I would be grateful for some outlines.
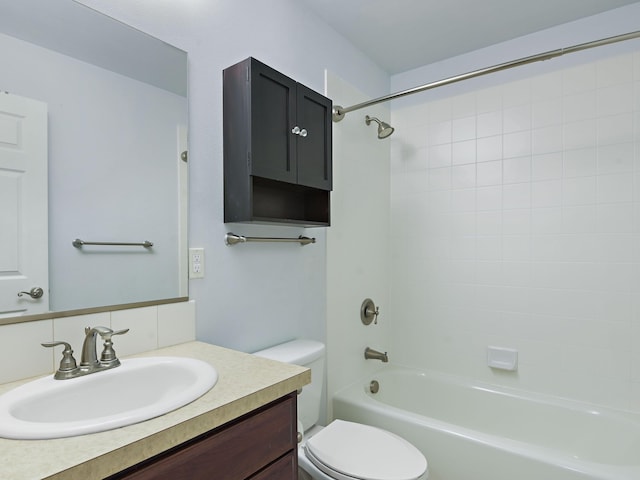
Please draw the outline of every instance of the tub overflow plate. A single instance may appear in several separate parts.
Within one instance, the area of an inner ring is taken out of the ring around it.
[[[379,389],[379,382],[375,380],[372,380],[370,383],[369,389],[372,394],[374,394],[378,393]]]

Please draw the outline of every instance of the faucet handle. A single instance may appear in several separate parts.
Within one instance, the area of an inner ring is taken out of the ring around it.
[[[108,332],[102,332],[100,331],[98,332],[105,341],[111,340],[111,337],[117,335],[121,335],[126,333],[131,329],[127,328],[122,330],[117,331],[113,331],[110,328]]]
[[[117,331],[110,330],[109,332],[99,332],[101,336],[104,341],[104,346],[103,350],[101,354],[100,363],[104,365],[115,366],[120,365],[120,362],[116,355],[111,338],[112,336],[117,335],[121,335],[126,333],[130,330],[128,329],[129,328]]]
[[[61,345],[64,345],[64,349],[62,353],[63,357],[60,363],[58,371],[57,370],[53,378],[60,379],[70,378],[78,369],[76,361],[73,355],[73,351],[69,343],[62,341],[54,341],[52,342],[47,342],[41,343],[42,346],[47,347],[53,347]]]
[[[366,298],[363,302],[361,306],[360,314],[361,320],[364,325],[370,325],[373,320],[375,325],[378,323],[379,309],[370,298]]]
[[[98,333],[102,336],[109,334],[110,334],[114,331],[108,327],[101,326],[98,326],[94,327],[85,327],[84,331],[86,336],[93,332]]]

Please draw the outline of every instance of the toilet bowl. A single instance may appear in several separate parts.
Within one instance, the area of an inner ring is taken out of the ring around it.
[[[404,439],[388,431],[372,426],[336,419],[324,427],[318,425],[320,413],[322,384],[324,365],[324,345],[319,342],[307,340],[295,340],[253,353],[258,356],[311,368],[312,378],[311,384],[304,387],[302,392],[298,397],[298,430],[302,437],[298,447],[298,460],[300,471],[300,479],[309,480],[425,480],[428,476],[428,465],[424,455],[414,446]]]
[[[320,427],[301,442],[298,451],[299,466],[314,480],[425,480],[427,476],[427,463],[425,458],[417,448],[402,438],[390,432],[371,426],[339,420],[335,420],[326,427]]]

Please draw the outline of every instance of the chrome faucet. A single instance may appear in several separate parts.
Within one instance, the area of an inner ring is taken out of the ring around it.
[[[367,359],[380,360],[385,363],[389,362],[388,361],[388,357],[387,352],[383,353],[372,349],[368,347],[366,347],[364,353],[364,358]]]
[[[92,369],[99,367],[99,362],[97,356],[96,339],[98,334],[102,335],[113,334],[113,330],[106,327],[98,326],[93,328],[87,327],[85,329],[85,338],[83,343],[81,360],[80,365],[82,367],[86,367]]]
[[[80,366],[77,366],[71,347],[67,342],[55,342],[41,343],[46,347],[53,347],[59,345],[64,345],[63,358],[60,364],[60,368],[55,372],[54,379],[68,379],[86,375],[108,369],[114,368],[120,365],[120,360],[116,357],[111,338],[112,336],[127,333],[129,329],[114,331],[107,327],[97,326],[92,328],[87,326],[85,329],[85,338],[83,344]],[[104,347],[100,359],[97,358],[96,340],[98,333],[104,341]]]

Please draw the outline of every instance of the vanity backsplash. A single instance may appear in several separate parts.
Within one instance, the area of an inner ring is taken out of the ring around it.
[[[195,302],[193,301],[174,303],[139,308],[41,320],[0,326],[0,384],[55,372],[61,358],[62,348],[49,349],[41,346],[41,342],[62,341],[69,343],[75,352],[80,353],[84,337],[84,328],[100,325],[116,330],[130,328],[128,334],[113,338],[113,346],[119,357],[135,354],[195,340]]]

